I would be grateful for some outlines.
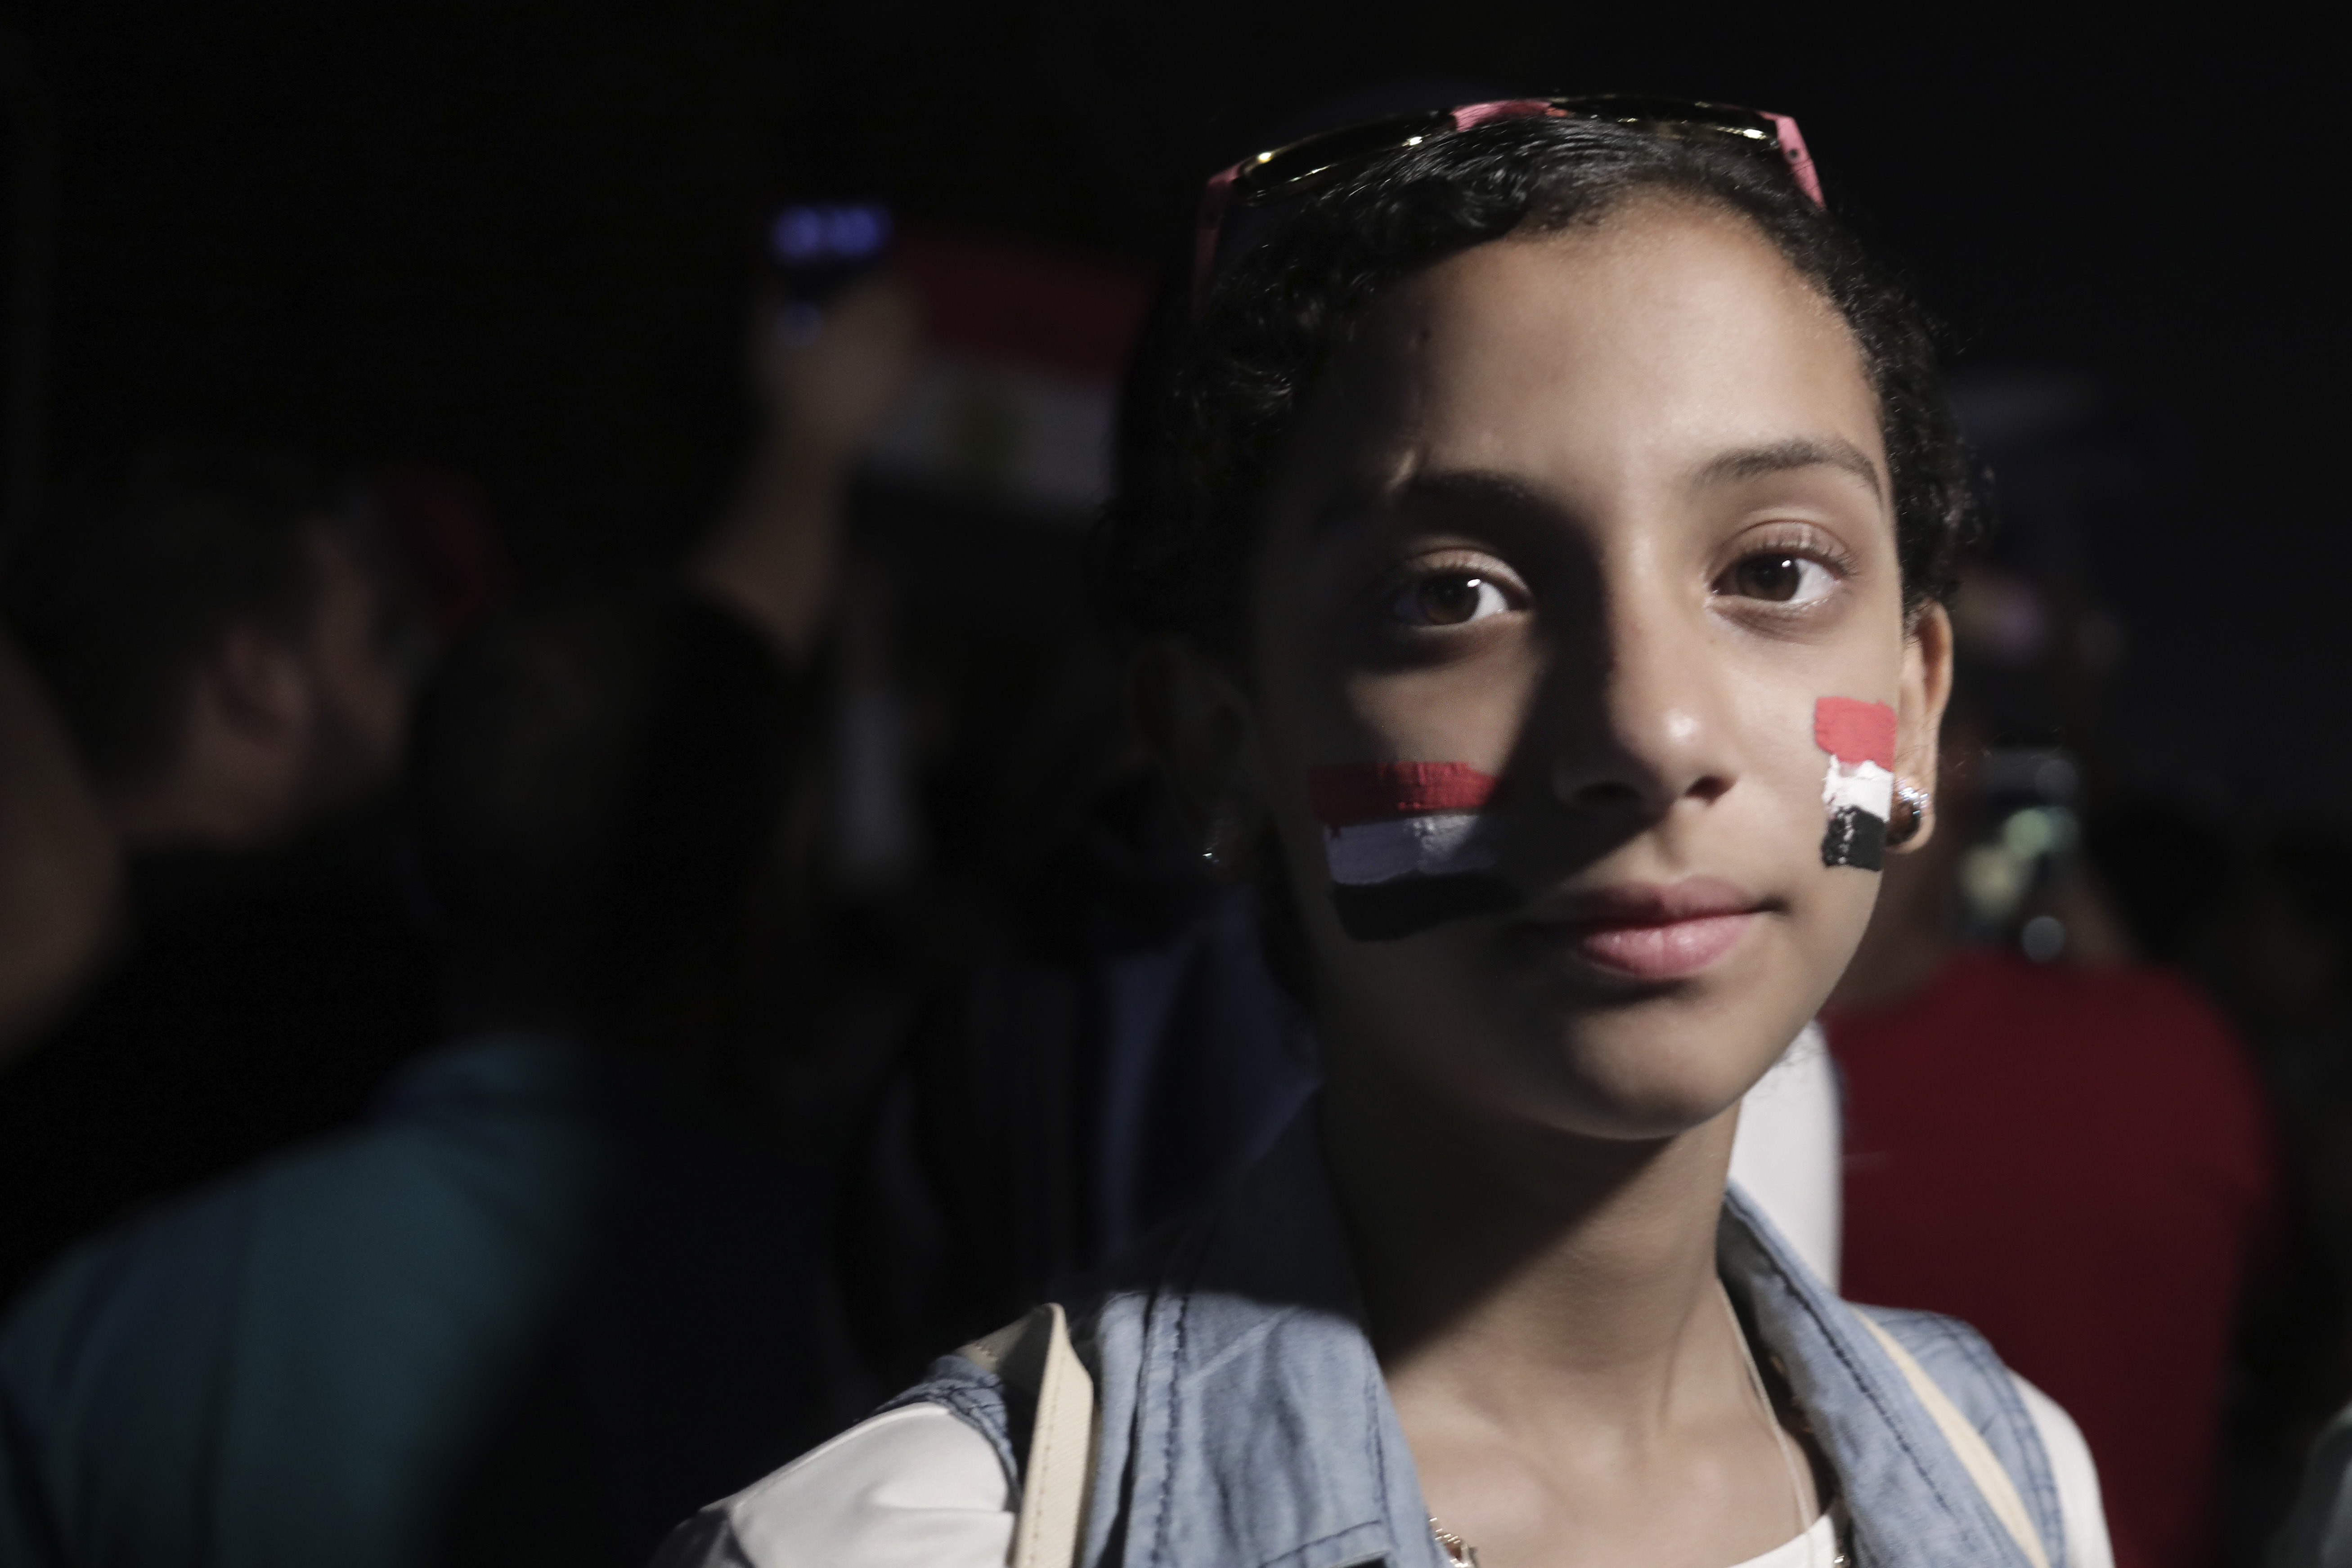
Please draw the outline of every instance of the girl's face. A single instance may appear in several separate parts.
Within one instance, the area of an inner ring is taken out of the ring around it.
[[[1879,884],[1873,830],[1886,815],[1886,772],[1927,780],[1948,670],[1948,629],[1933,606],[1906,632],[1877,402],[1843,320],[1743,221],[1688,204],[1648,198],[1589,231],[1484,245],[1395,287],[1320,382],[1276,477],[1251,588],[1251,685],[1215,700],[1216,794],[1271,820],[1313,955],[1318,1018],[1338,1071],[1354,1057],[1460,1108],[1613,1139],[1668,1135],[1717,1116],[1746,1091],[1821,1004],[1858,943]]]

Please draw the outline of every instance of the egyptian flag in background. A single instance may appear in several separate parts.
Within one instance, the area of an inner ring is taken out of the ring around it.
[[[1497,779],[1462,764],[1428,762],[1393,762],[1311,768],[1307,775],[1311,808],[1322,827],[1335,911],[1346,934],[1361,942],[1397,940],[1455,917],[1507,910],[1521,901],[1517,888],[1501,874],[1491,823],[1482,813],[1496,791]]]
[[[1821,852],[1824,866],[1849,866],[1874,872],[1883,868],[1893,795],[1896,717],[1893,708],[1882,703],[1839,697],[1824,697],[1817,700],[1814,725],[1816,743],[1831,756],[1822,794],[1828,820]]]

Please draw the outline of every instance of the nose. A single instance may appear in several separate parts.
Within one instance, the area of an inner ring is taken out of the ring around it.
[[[1712,647],[1712,628],[1663,594],[1644,595],[1632,588],[1612,594],[1587,634],[1555,668],[1553,709],[1559,726],[1551,761],[1551,784],[1557,799],[1573,810],[1645,821],[1663,818],[1681,802],[1711,803],[1733,787],[1738,772],[1728,716],[1733,696],[1722,688],[1725,662]]]

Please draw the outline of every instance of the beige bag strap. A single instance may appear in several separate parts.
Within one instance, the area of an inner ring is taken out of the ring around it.
[[[1063,1307],[1048,1302],[958,1353],[1004,1381],[1008,1402],[1034,1402],[1033,1429],[1024,1470],[1024,1479],[1009,1563],[1012,1568],[1074,1568],[1078,1556],[1093,1468],[1097,1419],[1093,1378],[1073,1348]]]
[[[1979,1432],[1905,1348],[1864,1312],[1854,1314],[1868,1328],[1917,1397],[1998,1518],[2034,1568],[2049,1568],[2046,1552],[2014,1483]]]

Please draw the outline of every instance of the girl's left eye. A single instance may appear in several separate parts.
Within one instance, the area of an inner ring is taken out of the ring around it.
[[[1836,574],[1824,563],[1788,550],[1761,550],[1741,557],[1715,583],[1717,591],[1738,597],[1784,604],[1808,604],[1825,597],[1836,584]]]
[[[1436,571],[1421,577],[1401,588],[1391,600],[1391,612],[1400,622],[1417,626],[1458,626],[1502,613],[1511,608],[1508,597],[1496,581],[1471,570]]]

